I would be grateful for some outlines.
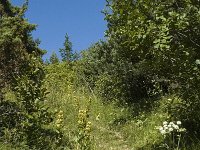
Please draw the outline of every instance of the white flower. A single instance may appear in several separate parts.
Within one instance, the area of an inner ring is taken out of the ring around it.
[[[160,127],[159,130],[162,131],[163,129],[163,127]]]
[[[181,125],[182,124],[181,121],[177,121],[177,125]]]
[[[173,126],[171,125],[170,123],[168,126],[169,128]]]
[[[169,131],[172,132],[173,130],[173,128],[169,128]]]
[[[185,128],[181,128],[177,131],[180,132],[185,132],[187,130]]]
[[[173,125],[173,128],[177,130],[179,129],[179,126],[177,125]]]
[[[166,131],[164,130],[162,130],[160,131],[162,135],[166,134]]]
[[[164,125],[163,128],[168,128],[168,125]]]
[[[165,131],[169,130],[167,129],[169,128],[164,128]]]
[[[168,123],[169,122],[165,121],[164,120],[163,125],[167,125]]]
[[[198,65],[200,64],[200,60],[198,59],[194,62]]]
[[[171,122],[168,124],[173,126],[174,124],[175,123]]]

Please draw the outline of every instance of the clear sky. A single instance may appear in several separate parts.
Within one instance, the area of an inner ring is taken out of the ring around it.
[[[25,17],[29,20],[30,23],[38,24],[37,30],[33,32],[33,38],[39,38],[41,41],[40,47],[48,51],[44,58],[45,59],[49,57],[54,50],[59,56],[59,48],[63,47],[65,33],[66,34],[67,32],[73,45],[73,50],[78,51],[88,48],[91,44],[96,42],[101,39],[104,39],[104,32],[106,29],[106,21],[104,21],[104,16],[101,12],[105,6],[105,0],[29,0],[29,7]],[[11,0],[12,4],[19,6],[23,4],[24,0]]]

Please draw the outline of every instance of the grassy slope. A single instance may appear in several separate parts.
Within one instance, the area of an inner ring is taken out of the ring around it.
[[[77,88],[74,83],[76,82],[76,75],[75,71],[76,65],[67,65],[62,63],[55,65],[50,65],[46,67],[47,71],[47,76],[45,81],[45,85],[50,93],[49,94],[46,103],[49,107],[52,112],[56,112],[63,111],[63,126],[61,126],[61,129],[71,142],[76,141],[75,133],[77,133],[78,119],[78,115],[80,110],[84,110],[89,109],[89,120],[92,124],[91,131],[92,145],[93,149],[98,150],[153,150],[155,149],[153,145],[159,144],[163,141],[163,137],[156,128],[156,127],[161,125],[163,121],[167,120],[169,116],[166,112],[166,108],[172,104],[169,100],[170,97],[163,97],[158,103],[157,107],[153,108],[151,112],[141,112],[139,116],[133,116],[131,108],[125,107],[118,107],[115,103],[103,104],[100,98],[99,98],[91,91],[85,86]],[[17,149],[10,146],[9,143],[0,143],[0,149],[5,150]],[[191,150],[200,150],[200,141],[194,141],[194,145],[186,149]],[[15,99],[12,94],[8,92],[6,96],[10,99]],[[55,129],[56,127],[56,123],[57,117],[51,126]]]
[[[161,123],[167,116],[167,115],[162,112],[158,109],[151,113],[147,114],[141,114],[137,119],[131,116],[131,111],[127,108],[118,107],[113,103],[107,104],[103,104],[102,101],[84,87],[76,89],[71,81],[74,81],[73,77],[74,75],[73,69],[68,68],[63,64],[59,65],[49,66],[48,70],[50,73],[48,77],[48,81],[50,81],[48,85],[48,89],[50,93],[48,97],[48,103],[51,108],[55,109],[51,111],[62,110],[64,113],[64,125],[66,134],[72,133],[77,130],[76,126],[77,122],[77,118],[78,110],[84,109],[89,106],[90,112],[90,120],[92,123],[92,131],[91,135],[93,138],[93,144],[96,149],[114,149],[119,150],[123,149],[126,150],[134,149],[138,149],[144,146],[149,149],[147,145],[152,145],[152,143],[159,142],[161,137],[155,127]],[[64,67],[67,70],[63,70]],[[60,69],[63,72],[59,72]]]

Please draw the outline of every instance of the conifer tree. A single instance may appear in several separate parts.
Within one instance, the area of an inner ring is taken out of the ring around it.
[[[66,33],[65,37],[64,48],[62,48],[59,50],[62,58],[62,61],[66,61],[71,62],[73,59],[72,44],[69,39],[69,37],[67,33]]]

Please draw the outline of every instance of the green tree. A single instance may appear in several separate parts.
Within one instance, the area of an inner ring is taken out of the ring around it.
[[[200,124],[200,112],[198,108],[200,103],[199,99],[200,95],[200,73],[199,69],[200,59],[200,18],[200,2],[184,0],[180,1],[174,0],[161,1],[149,0],[136,0],[138,1],[128,0],[124,1],[118,0],[107,0],[107,10],[104,11],[105,15],[105,19],[108,23],[108,28],[106,32],[107,40],[105,43],[98,43],[83,54],[83,73],[86,80],[107,100],[113,100],[117,99],[121,103],[125,101],[134,105],[141,104],[146,97],[145,103],[152,103],[152,100],[166,94],[176,94],[184,100],[178,106],[172,114],[173,118],[182,119],[192,133],[195,133],[194,128],[199,134]],[[192,129],[188,126],[192,123]],[[174,83],[177,86],[173,87]]]
[[[65,36],[64,48],[62,48],[59,50],[62,58],[62,61],[66,61],[71,62],[73,59],[72,44],[69,39],[69,37],[67,33]]]
[[[129,103],[129,104],[133,105],[139,102],[139,100],[142,105],[142,99],[147,98],[148,96],[148,92],[147,88],[151,85],[147,80],[147,76],[143,66],[142,65],[139,67],[134,65],[133,62],[120,58],[116,52],[118,44],[112,45],[112,42],[100,41],[88,48],[86,51],[82,52],[81,67],[78,71],[81,79],[83,78],[88,84],[91,88],[95,89],[100,96],[106,101],[117,100],[121,104]]]
[[[171,0],[164,1],[140,0],[135,1],[129,0],[125,1],[115,0],[109,0],[107,5],[108,9],[105,13],[106,17],[105,18],[108,22],[108,30],[106,31],[109,43],[115,46],[115,56],[123,62],[127,61],[132,62],[134,66],[144,66],[144,70],[153,82],[159,83],[163,79],[172,83],[176,83],[178,88],[172,91],[184,99],[184,102],[180,105],[176,111],[178,112],[176,117],[180,117],[188,123],[188,127],[192,122],[193,126],[189,129],[194,133],[194,127],[199,133],[200,119],[200,113],[198,107],[200,103],[199,99],[200,93],[200,80],[199,62],[200,54],[199,50],[200,46],[200,12],[199,14],[200,5],[200,1],[181,0],[183,1]]]
[[[53,52],[50,58],[50,63],[53,64],[59,63],[59,60],[56,53],[54,52]]]
[[[35,29],[35,25],[29,24],[23,17],[27,7],[27,4],[24,4],[22,8],[14,7],[11,5],[9,1],[5,0],[1,1],[0,2],[0,15],[1,13],[0,20],[0,68],[0,89],[4,89],[2,88],[7,84],[11,83],[14,75],[15,76],[16,76],[20,74],[19,70],[23,63],[25,63],[27,59],[27,55],[33,53],[34,50],[35,55],[41,55],[42,53],[38,48],[38,43],[33,40],[31,36],[29,36],[30,32]]]
[[[14,139],[10,139],[11,144],[19,144],[23,143],[33,149],[49,149],[50,141],[45,137],[52,135],[57,135],[52,131],[44,129],[44,125],[48,125],[52,120],[51,114],[48,111],[44,104],[44,100],[46,99],[47,92],[43,85],[43,80],[45,76],[41,57],[43,53],[38,47],[39,42],[34,40],[33,39],[31,33],[35,28],[36,26],[28,23],[24,16],[28,3],[25,3],[21,8],[12,6],[9,0],[2,0],[0,3],[0,71],[0,90],[1,95],[3,95],[2,89],[9,86],[15,95],[16,99],[11,101],[6,99],[2,96],[0,103],[0,113],[2,117],[0,119],[0,140],[7,140],[3,133],[6,130],[10,131],[11,137]]]

